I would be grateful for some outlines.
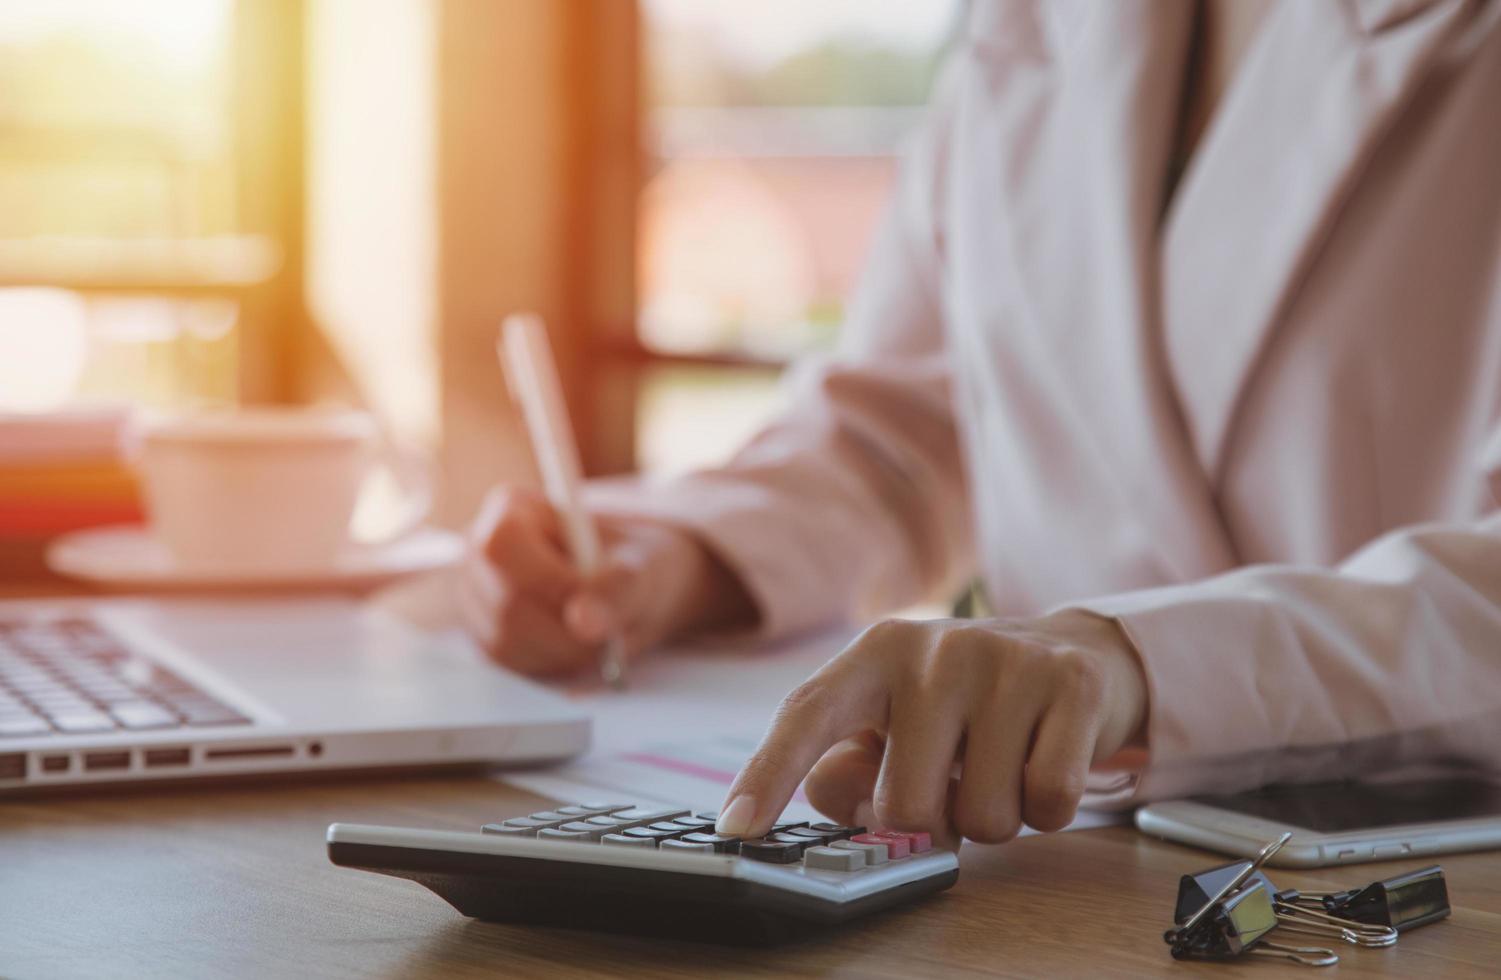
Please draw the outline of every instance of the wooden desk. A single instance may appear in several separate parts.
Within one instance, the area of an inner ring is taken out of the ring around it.
[[[543,806],[536,797],[475,775],[348,780],[316,784],[192,788],[0,803],[0,977],[128,977],[601,976],[700,977],[721,974],[768,976],[1236,976],[1317,975],[1272,961],[1234,964],[1185,964],[1172,962],[1160,938],[1180,873],[1218,862],[1209,854],[1144,838],[1125,828],[1028,838],[1003,847],[967,849],[957,887],[942,896],[802,945],[757,951],[468,921],[414,883],[332,867],[324,856],[323,829],[336,820],[466,829]],[[1452,919],[1406,935],[1394,950],[1344,950],[1339,976],[1496,976],[1501,968],[1501,852],[1443,858],[1456,908]],[[1423,863],[1393,862],[1311,874],[1274,873],[1276,881],[1308,887],[1354,884]]]

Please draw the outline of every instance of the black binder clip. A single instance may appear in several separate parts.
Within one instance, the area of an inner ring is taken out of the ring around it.
[[[1282,922],[1277,910],[1275,888],[1259,868],[1289,840],[1292,833],[1287,833],[1265,846],[1254,860],[1234,863],[1182,878],[1175,913],[1176,926],[1163,934],[1174,957],[1222,960],[1248,955],[1286,958],[1307,966],[1330,966],[1340,961],[1331,949],[1285,946],[1264,938]]]
[[[1339,963],[1339,958],[1332,950],[1313,947],[1289,946],[1270,941],[1266,938],[1282,921],[1276,912],[1271,891],[1263,880],[1252,880],[1207,907],[1208,911],[1193,923],[1168,932],[1171,953],[1175,959],[1197,959],[1222,960],[1248,956],[1288,959],[1306,966],[1329,966]]]
[[[1214,896],[1231,893],[1261,883],[1271,897],[1273,910],[1287,933],[1313,936],[1368,948],[1381,948],[1393,945],[1398,939],[1398,932],[1389,926],[1339,917],[1325,909],[1321,892],[1318,897],[1292,889],[1278,889],[1256,862],[1240,860],[1181,877],[1174,917],[1179,922],[1191,917],[1195,910],[1213,902]]]
[[[1446,882],[1441,866],[1435,865],[1368,884],[1362,888],[1336,892],[1302,893],[1303,898],[1317,900],[1327,914],[1351,922],[1390,927],[1399,933],[1449,917],[1451,911]]]
[[[1251,868],[1253,861],[1243,860],[1211,868],[1191,874],[1184,874],[1180,880],[1174,915],[1175,922],[1183,923],[1189,920],[1197,910],[1213,903],[1219,897],[1258,881],[1262,882],[1276,899],[1277,891],[1265,873],[1258,868]]]

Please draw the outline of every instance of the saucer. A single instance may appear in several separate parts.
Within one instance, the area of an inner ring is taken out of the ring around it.
[[[304,589],[369,589],[397,578],[456,564],[463,551],[462,539],[457,533],[425,526],[394,540],[371,544],[351,544],[328,567],[287,569],[236,569],[231,566],[200,568],[182,566],[146,526],[126,525],[83,530],[58,537],[47,550],[46,561],[55,573],[116,589],[151,590]]]

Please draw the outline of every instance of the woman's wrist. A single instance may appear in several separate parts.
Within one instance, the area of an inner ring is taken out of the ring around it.
[[[669,639],[698,633],[746,631],[754,628],[759,618],[759,611],[743,581],[705,542],[691,532],[678,530],[686,559],[680,563],[682,577],[670,623]]]

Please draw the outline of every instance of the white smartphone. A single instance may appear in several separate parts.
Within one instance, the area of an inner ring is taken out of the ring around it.
[[[1465,779],[1442,779],[1411,782],[1375,783],[1349,782],[1273,787],[1246,793],[1155,803],[1140,808],[1135,815],[1136,827],[1148,834],[1241,857],[1254,857],[1267,842],[1290,830],[1294,836],[1268,863],[1274,866],[1306,868],[1495,848],[1501,848],[1501,782]]]

